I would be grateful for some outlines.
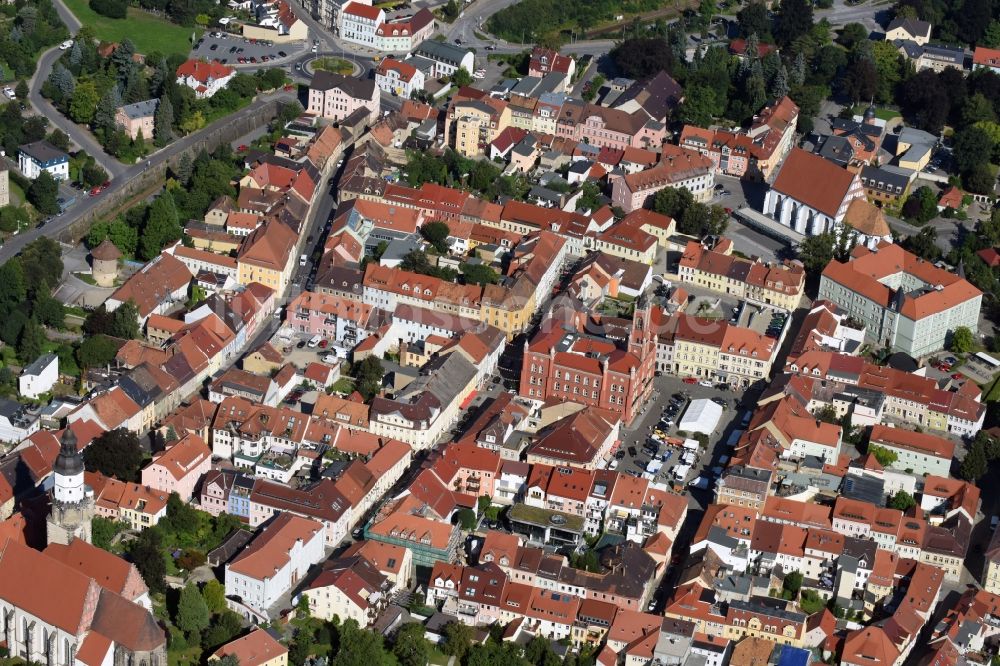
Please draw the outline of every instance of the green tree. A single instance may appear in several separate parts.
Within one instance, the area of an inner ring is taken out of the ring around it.
[[[443,641],[441,645],[442,652],[448,655],[455,656],[460,663],[471,648],[473,633],[471,627],[460,622],[450,622],[443,628]]]
[[[954,140],[953,155],[956,165],[961,172],[967,172],[977,165],[987,163],[991,157],[994,149],[990,136],[977,126],[963,128],[957,133]]]
[[[166,567],[160,531],[155,528],[147,528],[140,533],[137,539],[133,540],[130,545],[129,552],[132,561],[136,566],[151,593],[162,593],[166,587],[165,581]]]
[[[911,252],[924,259],[932,262],[937,260],[941,254],[941,249],[936,245],[937,236],[937,232],[934,227],[928,226],[923,228],[916,234],[908,237],[902,242],[902,246]]]
[[[165,246],[180,239],[182,234],[179,214],[172,195],[169,190],[165,190],[152,202],[140,240],[140,256],[146,260],[150,260],[157,256]]]
[[[845,25],[841,30],[836,41],[850,51],[859,43],[867,40],[869,36],[869,30],[860,23],[853,22]]]
[[[41,354],[45,338],[45,333],[35,317],[30,317],[22,329],[18,338],[17,345],[17,356],[20,361],[25,364],[33,362]]]
[[[352,375],[356,381],[355,386],[367,402],[381,390],[385,370],[380,360],[374,356],[368,356],[360,362],[353,365],[351,369]]]
[[[959,467],[959,476],[965,480],[975,482],[987,473],[989,465],[988,460],[984,452],[983,447],[974,445],[968,452]]]
[[[468,70],[463,67],[459,67],[451,76],[451,80],[454,85],[461,87],[471,85],[473,81],[472,77]]]
[[[888,467],[895,463],[898,459],[898,455],[893,451],[886,448],[875,445],[870,445],[867,452],[874,456],[882,467]]]
[[[442,221],[432,221],[423,225],[420,230],[422,236],[426,240],[441,254],[446,254],[449,248],[448,239],[450,232],[448,225]]]
[[[425,629],[423,625],[417,622],[410,622],[399,628],[395,637],[392,652],[401,666],[426,666],[429,660],[431,651],[429,642],[425,637]]]
[[[737,20],[741,35],[745,38],[755,34],[761,38],[765,38],[770,34],[771,26],[771,21],[767,7],[763,2],[754,0],[743,7],[737,14]]]
[[[26,299],[27,291],[25,276],[22,263],[18,257],[0,265],[0,307],[9,310]]]
[[[975,125],[980,129],[979,123],[987,123],[996,124],[997,117],[990,100],[980,93],[975,93],[966,99],[961,108],[962,125]],[[990,138],[995,148],[996,142],[990,134]]]
[[[213,614],[221,613],[226,610],[225,588],[217,579],[213,578],[205,583],[201,591],[202,596],[209,611]]]
[[[117,348],[115,344],[111,339],[104,335],[89,336],[82,342],[77,352],[77,359],[81,367],[86,368],[98,368],[109,364],[114,358],[117,352]]]
[[[92,188],[96,186],[101,185],[109,180],[108,174],[100,165],[92,161],[84,165],[81,172],[82,181],[85,186]]]
[[[75,86],[69,109],[71,119],[75,122],[82,124],[89,124],[94,117],[99,100],[98,93],[95,84],[91,81],[82,81]]]
[[[911,192],[904,203],[902,209],[903,216],[909,221],[916,224],[923,224],[937,215],[937,198],[934,192],[927,186],[922,186]]]
[[[962,174],[962,184],[967,191],[978,194],[992,194],[996,179],[989,165],[985,163],[980,163],[975,165],[969,170]]]
[[[685,98],[678,111],[678,120],[684,123],[702,127],[706,127],[712,124],[717,104],[716,91],[708,86],[696,85],[685,91]]]
[[[124,523],[100,516],[96,516],[92,519],[91,528],[92,544],[97,547],[110,552],[112,547],[112,544],[117,535],[128,529],[128,526]]]
[[[971,330],[967,327],[963,326],[959,326],[952,331],[950,336],[948,348],[954,353],[961,354],[966,354],[972,351],[975,345],[975,339]]]
[[[118,428],[103,433],[93,440],[84,450],[83,454],[85,467],[87,471],[100,473],[127,482],[132,482],[138,479],[140,468],[145,458],[137,436],[127,429]]]
[[[812,236],[808,236],[799,244],[798,257],[802,262],[807,272],[814,273],[820,273],[834,258],[836,239],[832,233],[822,233]]]
[[[337,654],[331,661],[331,666],[354,666],[361,664],[368,666],[389,666],[393,663],[392,656],[383,649],[382,635],[360,628],[355,620],[351,619],[341,625],[339,635],[339,648]]]
[[[912,495],[903,490],[899,490],[890,498],[887,505],[891,508],[897,509],[904,512],[917,505],[916,502]]]
[[[524,659],[531,664],[535,666],[559,666],[561,661],[555,653],[552,648],[551,642],[543,636],[535,635],[524,648]]]
[[[993,19],[987,26],[980,42],[980,45],[990,48],[995,48],[1000,47],[1000,21]]]
[[[474,511],[466,508],[459,511],[457,517],[458,524],[465,530],[471,530],[475,528],[477,523],[477,517]]]
[[[173,115],[173,109],[169,96],[165,95],[160,99],[154,118],[154,144],[158,147],[162,147],[168,144],[172,137],[172,128],[174,120]]]
[[[70,148],[70,143],[68,135],[58,128],[49,133],[46,139],[48,142],[56,148],[64,152],[68,152]]]
[[[111,336],[127,339],[134,339],[139,337],[139,316],[138,309],[134,302],[130,299],[117,308],[112,314]]]
[[[210,620],[209,610],[204,599],[195,584],[189,584],[181,590],[174,622],[180,629],[188,633],[199,632],[208,627]]]
[[[30,219],[28,212],[24,207],[8,205],[0,208],[0,230],[9,233],[15,232],[20,228],[28,223]]]
[[[464,277],[467,284],[477,284],[481,286],[498,283],[500,279],[500,275],[488,265],[482,264],[462,263],[460,266],[460,271]]]
[[[60,302],[43,291],[37,294],[36,299],[32,307],[32,314],[38,320],[40,324],[46,327],[60,329],[64,328],[65,324],[65,308]]]
[[[61,247],[54,239],[47,237],[41,237],[26,246],[20,256],[20,263],[30,292],[47,291],[59,284],[64,268],[61,256]]]
[[[41,213],[47,215],[56,215],[60,210],[58,202],[58,183],[50,173],[42,170],[29,187],[27,197],[30,203]]]
[[[582,185],[579,198],[576,203],[576,211],[581,212],[593,212],[597,210],[601,203],[601,188],[595,183],[588,181]]]
[[[774,31],[774,35],[779,43],[784,46],[790,45],[801,36],[809,34],[813,27],[813,4],[808,0],[781,0],[775,18],[776,23]]]
[[[92,113],[93,127],[106,133],[112,132],[116,126],[116,116],[117,110],[122,104],[122,97],[120,89],[117,85],[111,85],[105,93],[100,99],[95,109]]]
[[[225,608],[221,613],[213,617],[210,627],[202,634],[202,646],[206,651],[215,649],[231,640],[243,631],[241,616]]]
[[[783,589],[790,593],[793,599],[797,597],[803,582],[803,574],[798,571],[793,571],[787,574],[786,573],[783,583]]]

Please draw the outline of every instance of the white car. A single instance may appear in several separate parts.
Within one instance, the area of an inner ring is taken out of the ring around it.
[[[711,388],[714,386],[713,382],[709,380],[702,380],[698,382],[699,385],[704,387]]]
[[[60,50],[67,50],[73,46],[73,40],[66,40],[59,46]]]
[[[14,90],[11,86],[7,86],[3,88],[3,92],[8,98],[12,100],[16,99],[16,95]]]
[[[484,70],[476,70],[473,74],[473,78],[476,79],[484,79],[486,76],[486,71]]]
[[[323,362],[328,364],[335,365],[339,363],[339,359],[337,355],[328,353],[323,356],[322,359]]]

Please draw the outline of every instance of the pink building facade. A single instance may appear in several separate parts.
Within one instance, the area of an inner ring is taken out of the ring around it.
[[[339,121],[360,109],[368,109],[372,120],[380,115],[380,91],[373,80],[363,80],[319,70],[314,76],[310,86],[307,112],[314,115]]]
[[[142,470],[141,479],[143,485],[166,492],[177,492],[180,497],[186,501],[193,497],[197,484],[201,477],[211,469],[211,450],[202,438],[193,434],[189,434],[154,457],[153,461]]]

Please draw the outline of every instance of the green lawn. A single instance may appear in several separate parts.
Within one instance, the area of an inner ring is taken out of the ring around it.
[[[66,4],[82,24],[92,27],[98,39],[109,42],[120,42],[127,37],[134,43],[138,52],[144,54],[156,52],[166,55],[175,53],[187,55],[191,46],[190,39],[193,32],[200,36],[201,29],[182,27],[133,7],[128,7],[128,17],[124,19],[113,19],[99,15],[90,8],[87,0],[66,0]]]
[[[322,70],[343,75],[352,75],[354,70],[353,64],[341,58],[331,57],[324,57],[313,61],[312,66],[314,70]]]
[[[888,121],[900,116],[899,111],[886,108],[880,108],[876,107],[876,118],[886,121]],[[868,105],[858,105],[852,110],[855,115],[863,115]]]
[[[10,205],[19,206],[23,204],[26,198],[24,190],[16,183],[11,179],[9,182],[9,193]]]

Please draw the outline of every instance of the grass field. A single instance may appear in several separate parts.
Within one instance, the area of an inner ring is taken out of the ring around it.
[[[87,0],[65,0],[65,4],[82,23],[93,28],[96,35],[101,40],[109,42],[120,42],[127,37],[134,43],[138,52],[144,54],[156,52],[166,55],[175,53],[187,55],[191,48],[190,38],[194,31],[198,37],[202,31],[198,29],[179,26],[133,7],[128,7],[128,15],[126,19],[113,19],[99,15],[90,8]]]
[[[338,74],[347,75],[351,75],[355,69],[352,63],[343,59],[334,57],[324,57],[314,60],[311,66],[315,70],[323,70]]]
[[[876,107],[876,118],[881,120],[888,121],[900,116],[901,114],[896,110],[885,108],[880,108]],[[867,108],[867,105],[859,105],[854,107],[853,112],[856,115],[862,115]]]

